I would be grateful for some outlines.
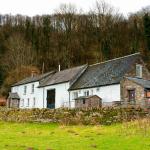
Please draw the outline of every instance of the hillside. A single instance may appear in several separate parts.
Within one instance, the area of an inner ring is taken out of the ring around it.
[[[150,10],[149,8],[141,10],[134,14],[130,14],[127,18],[117,12],[115,9],[108,5],[104,5],[103,3],[98,3],[93,10],[86,14],[77,12],[75,7],[70,5],[63,5],[57,10],[55,14],[31,17],[19,15],[15,16],[9,15],[0,15],[0,78],[1,94],[6,96],[11,84],[18,81],[26,76],[29,76],[33,69],[39,72],[45,72],[53,69],[57,69],[60,63],[62,69],[87,63],[91,64],[137,52],[140,51],[148,67],[150,68]]]

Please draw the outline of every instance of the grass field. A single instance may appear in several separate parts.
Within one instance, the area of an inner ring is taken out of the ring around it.
[[[150,150],[150,137],[149,130],[136,128],[135,129],[134,124],[129,124],[125,126],[120,125],[104,126],[68,126],[70,127],[63,126],[59,126],[55,124],[48,124],[26,123],[12,123],[0,122],[0,150],[95,150]]]

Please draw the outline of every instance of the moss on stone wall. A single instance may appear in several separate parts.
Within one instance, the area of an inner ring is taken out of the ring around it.
[[[140,108],[118,108],[108,107],[106,108],[102,108],[74,109],[58,109],[54,110],[46,109],[1,109],[0,112],[0,120],[3,121],[22,122],[47,122],[58,123],[64,125],[91,125],[107,125],[115,123],[120,123],[126,121],[128,121],[139,118],[144,117],[148,115],[148,111],[144,110]]]

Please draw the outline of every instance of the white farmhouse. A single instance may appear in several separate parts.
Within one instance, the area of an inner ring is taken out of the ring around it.
[[[147,105],[147,103],[150,98],[150,76],[149,72],[144,63],[139,53],[138,53],[127,56],[118,58],[100,63],[92,65],[85,65],[64,70],[56,72],[51,72],[38,76],[30,77],[21,81],[17,83],[12,86],[10,95],[8,98],[8,106],[12,107],[15,106],[16,108],[16,96],[18,99],[18,107],[23,108],[51,108],[70,107],[75,108],[75,100],[80,97],[82,105],[83,106],[85,102],[83,98],[93,95],[100,97],[103,105],[111,105],[116,102],[122,101],[132,103],[132,104]]]
[[[65,103],[68,107],[69,103],[69,98],[70,96],[68,90],[70,87],[85,70],[87,68],[87,65],[86,65],[81,66],[56,72],[54,71],[38,76],[36,75],[29,77],[11,86],[11,93],[9,93],[8,102],[7,101],[8,107],[12,107],[15,106],[16,108],[16,97],[18,98],[19,96],[18,103],[18,107],[21,108],[57,108],[62,107]]]

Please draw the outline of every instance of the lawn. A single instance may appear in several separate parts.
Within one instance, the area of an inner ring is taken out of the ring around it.
[[[129,124],[124,126],[120,124],[109,126],[59,126],[55,124],[49,124],[27,123],[16,123],[0,122],[0,150],[150,150],[150,137],[149,130],[144,129],[140,131],[139,129],[135,128],[133,124],[129,126]]]

